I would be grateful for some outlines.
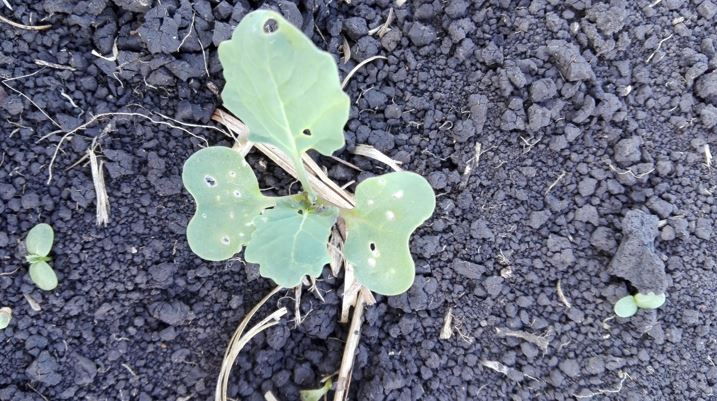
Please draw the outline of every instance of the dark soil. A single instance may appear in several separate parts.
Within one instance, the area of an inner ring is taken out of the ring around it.
[[[104,117],[64,143],[48,186],[48,165],[62,134],[105,112],[160,113],[187,123],[208,124],[223,84],[216,49],[246,12],[261,6],[278,9],[322,47],[336,55],[343,77],[360,61],[375,54],[388,57],[363,66],[346,88],[354,103],[347,128],[348,148],[339,155],[365,170],[361,174],[323,158],[333,178],[342,183],[386,170],[384,166],[348,152],[357,144],[370,144],[428,178],[439,196],[436,213],[411,241],[419,273],[410,292],[369,307],[353,374],[351,400],[713,400],[717,384],[716,166],[705,165],[705,144],[717,155],[717,2],[713,0],[612,1],[582,0],[479,0],[417,1],[398,6],[386,0],[270,2],[261,5],[240,0],[8,0],[15,10],[0,8],[2,15],[25,24],[52,23],[52,30],[35,32],[3,25],[0,31],[0,75],[4,79],[32,74],[0,86],[0,305],[14,308],[14,320],[0,335],[0,401],[51,400],[210,400],[224,348],[239,320],[273,285],[239,258],[225,263],[205,263],[190,253],[183,233],[194,207],[180,180],[182,162],[204,143],[186,132],[131,116]],[[326,272],[319,284],[326,302],[310,294],[302,298],[303,323],[297,328],[288,320],[255,339],[240,357],[230,386],[230,398],[261,401],[267,389],[283,400],[298,400],[298,389],[316,387],[321,378],[337,371],[347,327],[338,323],[341,283]],[[47,294],[34,287],[27,276],[21,246],[26,231],[37,222],[51,223],[57,232],[53,264],[61,281],[58,289]],[[94,138],[99,138],[98,154],[106,164],[112,218],[108,227],[96,228],[94,192],[89,167],[81,159]],[[667,303],[657,311],[641,311],[631,319],[614,319],[611,305],[630,291],[666,289]],[[249,161],[259,170],[264,188],[288,188],[291,180],[263,157],[252,153]],[[188,128],[213,144],[229,144],[226,138],[211,129]],[[507,329],[546,337],[547,347],[504,334]],[[367,33],[384,22],[393,6],[396,18],[383,38]],[[454,337],[438,339],[447,311],[454,315]],[[347,64],[339,57],[344,36],[352,49]],[[292,291],[276,302],[293,310]],[[501,363],[504,374],[483,366],[487,360]],[[33,312],[24,295],[37,301],[43,310]],[[40,67],[38,59],[64,67]],[[560,300],[558,282],[571,308]]]

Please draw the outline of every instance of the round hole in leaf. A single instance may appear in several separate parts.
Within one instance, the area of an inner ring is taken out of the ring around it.
[[[299,215],[303,215],[304,211],[302,209],[298,209],[300,210],[297,210],[297,212]]]
[[[224,245],[229,245],[230,243],[230,238],[227,236],[223,236],[221,240]]]
[[[209,175],[206,175],[204,178],[205,183],[210,187],[213,187],[217,185],[217,182],[215,178]]]
[[[310,130],[311,129],[304,129],[302,132],[302,134],[308,137],[312,136],[312,134]]]
[[[266,34],[270,34],[276,32],[278,29],[278,23],[276,20],[272,19],[268,19],[264,24],[263,26],[263,30]]]

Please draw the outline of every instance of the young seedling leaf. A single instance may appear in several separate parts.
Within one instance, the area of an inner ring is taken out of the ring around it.
[[[58,284],[58,280],[54,271],[50,265],[43,261],[31,264],[29,268],[30,279],[41,289],[45,291],[50,291],[55,289]]]
[[[330,391],[332,386],[332,381],[330,377],[325,381],[323,386],[317,389],[300,390],[301,401],[319,401]]]
[[[274,203],[272,199],[261,194],[256,177],[250,167],[239,153],[229,148],[217,146],[205,148],[195,153],[185,162],[182,175],[183,183],[196,202],[196,211],[187,228],[187,237],[189,245],[194,253],[205,260],[216,261],[226,260],[239,252],[248,241],[254,230],[253,219]]]
[[[350,103],[348,96],[341,89],[336,63],[330,54],[320,50],[298,29],[276,12],[268,10],[257,10],[246,15],[235,30],[231,39],[220,44],[218,52],[226,83],[222,93],[223,104],[248,126],[250,141],[273,144],[290,157],[305,188],[308,183],[300,156],[309,149],[314,149],[325,155],[329,155],[344,145],[343,128],[348,119]]]
[[[344,247],[344,256],[354,267],[357,280],[370,290],[383,295],[396,295],[404,292],[413,284],[415,269],[409,246],[409,238],[413,231],[433,214],[435,206],[435,195],[429,183],[422,176],[409,172],[396,172],[367,179],[358,185],[356,191],[356,208],[344,212],[342,216],[346,222],[347,238]]]
[[[49,254],[53,244],[54,238],[54,232],[51,226],[45,223],[41,223],[34,226],[28,233],[25,241],[28,254],[44,257]]]
[[[618,300],[614,306],[614,311],[617,316],[624,318],[631,317],[637,312],[638,308],[635,299],[632,295],[628,295]]]
[[[289,197],[278,200],[275,207],[266,211],[254,220],[256,229],[247,246],[245,253],[246,261],[260,264],[260,274],[275,281],[280,286],[290,288],[299,285],[305,274],[315,278],[321,273],[322,269],[330,260],[327,244],[330,231],[338,216],[338,209],[331,206],[321,206],[316,209],[305,208],[297,197]]]
[[[639,308],[648,309],[656,309],[663,305],[666,299],[665,294],[655,294],[652,292],[648,292],[650,293],[644,294],[638,293],[634,295],[634,299],[636,304]]]
[[[4,307],[0,308],[0,330],[3,330],[8,327],[12,318],[12,309],[8,307]]]

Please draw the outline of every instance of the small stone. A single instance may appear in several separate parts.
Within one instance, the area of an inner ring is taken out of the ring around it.
[[[698,218],[695,227],[695,235],[699,238],[705,240],[709,240],[713,231],[713,224],[709,219],[705,218]]]
[[[551,212],[548,210],[543,210],[541,211],[537,211],[531,212],[528,224],[531,227],[535,229],[539,228],[549,220],[551,216]]]
[[[483,282],[483,286],[488,294],[492,296],[492,297],[496,297],[502,291],[504,278],[498,276],[493,276],[486,278]]]
[[[437,36],[435,30],[431,27],[423,24],[419,22],[414,22],[411,27],[408,33],[408,37],[415,46],[421,47],[429,44],[436,40]]]
[[[369,29],[366,22],[365,18],[356,17],[352,17],[343,21],[343,25],[344,29],[349,37],[350,38],[355,41],[364,36],[368,34]]]
[[[596,207],[590,204],[586,204],[576,210],[575,215],[575,220],[582,222],[587,222],[591,223],[596,226],[598,225],[599,217]]]
[[[595,192],[596,186],[598,181],[591,177],[586,177],[578,183],[578,191],[582,197],[586,197],[591,195]]]
[[[702,75],[701,77],[696,80],[695,89],[698,96],[708,101],[711,97],[717,96],[717,70],[710,73]]]
[[[640,147],[642,144],[642,139],[637,136],[632,136],[632,137],[620,140],[614,147],[615,161],[623,165],[630,165],[636,162],[639,162],[641,158],[641,152]]]
[[[543,78],[532,83],[530,87],[530,94],[532,102],[541,102],[553,98],[557,93],[557,88],[553,80],[549,78]]]
[[[548,109],[537,104],[534,104],[529,107],[528,112],[528,126],[529,130],[533,131],[537,131],[542,128],[550,125],[551,119],[551,111]]]
[[[577,378],[580,374],[580,367],[578,363],[575,359],[565,359],[559,363],[559,367],[561,371],[571,378]]]
[[[456,259],[453,263],[452,267],[455,272],[460,275],[464,277],[472,280],[476,280],[480,278],[485,272],[485,268],[481,265],[460,259]]]
[[[713,2],[709,0],[704,0],[697,8],[697,10],[703,18],[710,20],[717,14],[717,6]]]
[[[700,118],[704,126],[709,129],[717,125],[717,107],[710,105],[705,106],[700,112]]]
[[[182,302],[177,300],[169,302],[156,302],[150,305],[148,309],[151,315],[155,318],[169,325],[173,326],[181,324],[188,318],[190,310],[188,306]]]
[[[656,196],[652,196],[645,205],[659,216],[664,219],[670,216],[673,212],[675,208],[672,204],[661,198]]]
[[[613,253],[617,248],[616,233],[608,227],[599,227],[592,233],[590,243],[596,248],[604,252]]]
[[[62,381],[62,376],[60,373],[60,366],[52,355],[47,351],[42,351],[32,364],[27,368],[25,372],[30,379],[48,386],[54,386],[58,384]]]

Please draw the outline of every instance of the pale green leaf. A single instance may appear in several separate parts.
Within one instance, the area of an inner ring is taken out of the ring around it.
[[[8,307],[4,307],[0,308],[0,330],[3,330],[8,327],[12,318],[12,309]]]
[[[250,167],[239,153],[229,148],[216,146],[203,149],[196,152],[185,162],[182,177],[183,183],[196,202],[196,211],[187,228],[187,237],[189,245],[193,252],[205,260],[218,261],[227,259],[239,252],[249,239],[254,229],[253,220],[264,209],[272,205],[274,200],[261,194],[256,177]]]
[[[58,280],[54,271],[50,265],[43,261],[31,264],[29,268],[30,279],[41,289],[46,291],[50,291],[56,288],[58,284]]]
[[[26,239],[26,247],[29,255],[46,256],[50,253],[54,239],[54,232],[51,226],[45,223],[41,223],[34,226],[28,233]]]
[[[635,303],[635,299],[631,294],[622,298],[615,303],[614,307],[614,311],[617,316],[624,318],[631,317],[637,312],[638,308],[637,304]]]
[[[422,176],[408,172],[396,172],[367,179],[358,185],[356,191],[356,208],[346,211],[342,215],[346,223],[347,238],[343,250],[345,258],[353,265],[357,280],[370,290],[385,295],[396,295],[404,292],[413,284],[415,269],[409,246],[409,238],[413,231],[433,214],[435,206],[435,195],[429,183]]]
[[[319,401],[330,391],[332,386],[332,381],[330,377],[325,381],[323,386],[317,389],[300,390],[301,401]]]
[[[245,261],[260,264],[260,274],[275,281],[280,286],[289,288],[299,285],[303,276],[317,277],[330,259],[327,247],[330,231],[338,216],[338,209],[330,206],[320,206],[316,209],[306,208],[298,197],[289,197],[279,200],[274,208],[266,210],[262,215],[255,219],[256,230],[247,245],[245,252]]]
[[[640,308],[647,309],[656,309],[663,305],[666,299],[665,294],[655,294],[652,292],[645,294],[637,293],[634,297],[636,305]]]
[[[304,168],[300,161],[301,154],[312,148],[325,155],[329,155],[344,145],[343,128],[348,119],[350,103],[349,98],[342,90],[335,61],[330,54],[320,50],[298,29],[276,12],[268,10],[257,10],[246,15],[235,30],[231,39],[220,44],[218,52],[226,82],[222,94],[223,104],[247,125],[251,141],[275,145],[290,157],[298,171],[303,185],[307,184]]]

